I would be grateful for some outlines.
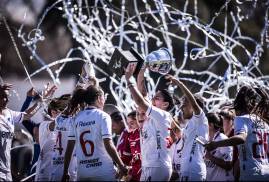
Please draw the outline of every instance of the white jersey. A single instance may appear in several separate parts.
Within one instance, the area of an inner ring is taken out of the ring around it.
[[[49,126],[52,121],[42,121],[39,127],[39,138],[40,150],[40,154],[37,163],[36,172],[35,181],[49,181],[50,175],[51,175],[52,165],[52,158],[53,154],[54,142],[56,139],[56,134],[54,131],[50,131]]]
[[[193,115],[192,118],[188,121],[186,126],[183,132],[182,138],[183,140],[183,148],[182,152],[181,163],[180,176],[182,180],[187,180],[191,181],[194,180],[196,181],[205,180],[206,176],[206,166],[204,160],[205,150],[203,146],[197,142],[195,138],[198,136],[201,136],[208,140],[208,122],[206,117],[203,111],[198,115]]]
[[[21,122],[23,117],[23,113],[10,110],[11,109],[5,109],[0,116],[0,138],[1,136],[0,143],[0,181],[12,181],[10,164],[11,160],[10,156],[12,140],[14,135],[14,124],[17,123]]]
[[[207,171],[206,181],[234,181],[234,179],[232,169],[228,171],[218,166],[214,163],[208,159],[205,159]],[[221,147],[216,149],[212,151],[211,152],[212,155],[217,158],[222,159],[225,161],[232,161],[232,159],[233,147],[229,146],[231,147]],[[222,133],[218,132],[216,132],[214,137],[213,140],[214,141],[218,141],[223,140],[228,138],[227,136]]]
[[[244,144],[237,146],[239,147],[240,169],[240,180],[251,180],[253,181],[258,180],[262,180],[267,181],[269,178],[269,163],[268,159],[269,155],[268,149],[269,143],[268,144],[269,127],[267,123],[263,122],[258,116],[252,115],[246,115],[240,116],[235,117],[235,134],[244,133],[248,135]]]
[[[77,176],[78,180],[115,180],[114,176],[115,172],[112,159],[108,154],[105,148],[104,144],[103,139],[107,138],[112,139],[112,124],[110,116],[106,113],[98,109],[94,108],[88,108],[78,113],[74,120],[72,130],[70,129],[69,140],[76,140],[76,147],[77,163],[78,171]]]
[[[172,159],[173,171],[176,171],[178,174],[179,176],[180,172],[180,168],[181,164],[180,165],[181,160],[183,145],[183,141],[184,140],[180,139],[174,143],[173,144],[171,147],[172,155]]]
[[[164,165],[170,167],[172,167],[172,161],[170,153],[170,148],[167,147],[167,139],[170,135],[170,131],[169,129],[171,126],[171,117],[169,113],[156,107],[152,106],[150,106],[147,111],[146,113],[148,117],[148,120],[144,122],[143,127],[141,131],[141,155],[142,167],[159,167]]]
[[[68,141],[68,137],[73,120],[73,118],[71,117],[64,116],[60,116],[55,119],[55,132],[57,137],[55,141],[54,140],[54,145],[52,163],[52,172],[50,180],[53,181],[60,181],[63,175],[64,159]],[[70,163],[69,170],[70,181],[76,181],[76,167],[77,163],[76,159],[75,152],[73,152],[73,156]]]

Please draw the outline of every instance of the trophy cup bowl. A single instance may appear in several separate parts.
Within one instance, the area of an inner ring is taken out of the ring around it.
[[[170,69],[171,71],[173,59],[171,54],[168,49],[164,48],[159,48],[161,49],[152,52],[146,56],[146,63],[151,71],[156,72],[157,72],[164,75],[165,74],[169,73]]]

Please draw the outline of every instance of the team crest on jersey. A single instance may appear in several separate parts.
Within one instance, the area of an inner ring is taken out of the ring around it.
[[[142,131],[142,137],[145,139],[149,138],[148,137],[147,131]]]

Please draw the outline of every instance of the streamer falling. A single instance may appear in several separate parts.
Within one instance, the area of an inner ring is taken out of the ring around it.
[[[47,70],[54,82],[57,82],[61,70],[67,62],[82,60],[86,62],[90,61],[94,64],[94,68],[102,72],[105,77],[110,77],[110,87],[112,95],[115,97],[118,106],[123,110],[127,112],[134,108],[134,104],[126,86],[126,81],[124,77],[117,81],[114,76],[109,75],[99,67],[99,62],[108,63],[115,48],[125,48],[126,44],[131,45],[144,56],[153,50],[166,46],[176,59],[172,74],[180,79],[192,84],[192,88],[199,90],[201,94],[207,98],[206,106],[208,110],[214,110],[224,103],[231,100],[232,96],[229,92],[230,89],[238,87],[243,84],[257,84],[263,86],[268,85],[268,77],[261,72],[258,66],[264,51],[269,45],[268,30],[268,1],[262,4],[266,12],[264,19],[264,26],[260,33],[260,40],[244,35],[241,30],[240,24],[251,17],[251,12],[244,13],[243,6],[245,2],[227,0],[208,23],[204,23],[199,16],[201,9],[201,1],[195,0],[193,4],[190,0],[186,0],[183,7],[177,8],[161,0],[157,1],[138,0],[128,1],[122,0],[119,8],[113,5],[111,1],[99,0],[95,0],[91,7],[87,0],[79,0],[75,1],[67,0],[59,0],[46,10],[38,24],[37,28],[30,32],[26,39],[21,27],[18,35],[29,49],[32,53],[32,57],[39,62],[42,67],[29,76],[33,76],[43,70]],[[47,65],[35,52],[36,44],[40,41],[44,41],[45,39],[40,26],[48,12],[56,8],[63,12],[68,22],[67,26],[72,33],[73,37],[81,46],[70,50],[66,58]],[[157,82],[150,77],[148,72],[146,72],[147,86],[150,94],[153,94]],[[220,31],[213,28],[216,21],[223,13],[225,16],[223,25],[224,30]],[[77,50],[81,51],[85,58],[70,58],[70,54]],[[183,58],[177,57],[178,48],[173,47],[176,43],[182,45],[183,49],[182,53]],[[220,64],[226,71],[219,75],[215,70]],[[62,66],[53,73],[50,67],[61,63]],[[241,62],[242,58],[235,54],[238,50],[246,57],[246,61]],[[257,8],[257,1],[252,2],[246,2],[251,4],[253,11]],[[201,34],[205,42],[198,41],[196,37],[197,34]],[[236,7],[234,11],[229,11],[227,7],[231,4]],[[232,31],[228,31],[228,24],[228,20],[233,22],[233,27],[229,27]],[[193,66],[194,64],[205,65],[200,70]],[[250,44],[255,48],[252,50],[247,49],[246,44]],[[192,14],[187,11],[189,8],[194,10]],[[134,8],[128,10],[129,5]],[[173,91],[173,88],[168,89]]]

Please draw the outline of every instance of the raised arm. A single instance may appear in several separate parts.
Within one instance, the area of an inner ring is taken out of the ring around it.
[[[50,86],[49,82],[46,86],[44,91],[42,91],[42,94],[38,102],[37,102],[32,106],[26,110],[24,112],[23,120],[29,120],[42,106],[42,102],[52,97],[55,92],[57,88],[55,85]]]
[[[245,142],[247,135],[245,133],[242,133],[235,135],[227,139],[218,141],[213,141],[205,145],[205,148],[209,151],[213,150],[219,147],[232,146],[234,146],[242,144]]]
[[[196,101],[193,95],[187,87],[180,81],[171,75],[166,75],[166,79],[170,80],[171,83],[179,87],[184,94],[190,102],[193,109],[195,115],[199,115],[200,114],[202,110]]]
[[[145,100],[143,96],[139,91],[136,86],[134,82],[133,84],[130,80],[130,79],[134,72],[135,68],[135,66],[131,64],[127,67],[127,68],[125,72],[126,82],[127,80],[127,85],[130,90],[132,96],[135,102],[142,110],[146,112],[148,108],[150,105],[150,103]]]
[[[141,68],[137,77],[137,87],[140,92],[144,98],[145,97],[147,96],[147,91],[145,83],[145,79],[144,74],[146,70],[146,65],[142,65],[144,66]]]
[[[33,87],[31,89],[27,91],[26,99],[23,104],[21,110],[21,112],[25,111],[29,106],[35,96],[38,94]]]

